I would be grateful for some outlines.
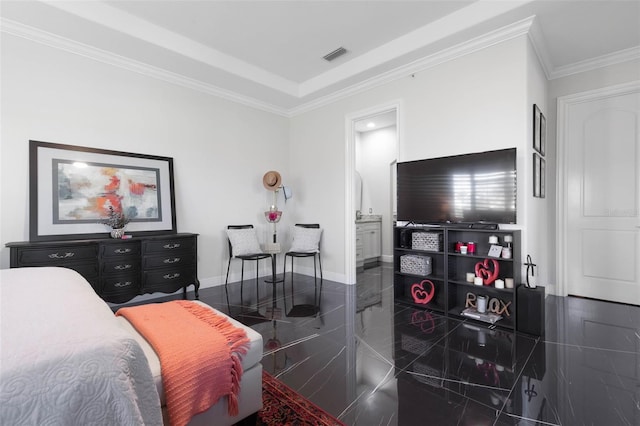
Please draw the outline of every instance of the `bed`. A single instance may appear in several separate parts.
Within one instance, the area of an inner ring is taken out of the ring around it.
[[[90,285],[81,275],[69,269],[41,267],[0,270],[0,407],[0,424],[22,425],[45,424],[112,425],[116,424],[155,425],[167,424],[159,360],[150,346],[123,317],[116,318],[107,304],[99,298]],[[262,341],[260,334],[230,319],[235,324],[244,328],[250,340],[250,347],[242,362],[244,370],[241,382],[239,415],[230,418],[226,411],[226,405],[221,400],[209,410],[194,417],[189,425],[230,425],[261,409]]]

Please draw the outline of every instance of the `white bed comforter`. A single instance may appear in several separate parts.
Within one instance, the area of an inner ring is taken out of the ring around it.
[[[163,425],[159,397],[146,359],[139,345],[128,332],[121,327],[107,304],[98,297],[87,281],[74,271],[62,268],[22,268],[0,271],[0,425]]]

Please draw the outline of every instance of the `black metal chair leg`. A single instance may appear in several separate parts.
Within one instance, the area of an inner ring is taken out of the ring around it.
[[[314,306],[316,306],[315,310],[317,310],[318,300],[318,292],[317,279],[316,260],[315,256],[313,257],[314,269]]]
[[[244,259],[242,259],[241,262],[241,308],[244,304],[243,292],[243,288],[244,266]]]
[[[258,310],[259,298],[259,270],[258,272],[259,266],[259,260],[256,260],[256,304],[256,311]]]
[[[226,274],[225,285],[225,289],[227,304],[229,314],[231,314],[230,302],[229,298],[228,289],[228,283],[230,267],[231,262],[231,258],[229,258],[227,271]]]

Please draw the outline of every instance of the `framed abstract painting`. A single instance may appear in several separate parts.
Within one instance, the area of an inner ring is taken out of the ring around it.
[[[105,237],[110,229],[102,223],[108,218],[111,211],[121,214],[129,220],[127,231],[135,235],[176,233],[175,201],[172,158],[37,141],[30,141],[30,240],[76,239]]]

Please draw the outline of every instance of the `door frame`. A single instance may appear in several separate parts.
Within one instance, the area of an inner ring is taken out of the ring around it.
[[[567,232],[568,228],[567,219],[568,212],[567,199],[567,163],[571,158],[567,152],[568,128],[567,122],[571,107],[577,104],[628,94],[640,93],[640,80],[582,92],[574,94],[558,97],[557,104],[557,173],[558,177],[557,190],[557,201],[558,213],[556,219],[556,226],[557,232],[556,236],[557,254],[556,272],[557,294],[563,296],[568,296],[568,269],[566,265],[568,254]]]
[[[345,207],[344,215],[345,225],[345,254],[346,284],[356,284],[356,250],[355,243],[356,237],[355,214],[354,191],[355,153],[355,141],[356,137],[355,122],[377,115],[395,110],[396,114],[396,132],[398,155],[401,136],[401,122],[400,118],[401,102],[400,100],[390,102],[347,114],[345,118]]]

